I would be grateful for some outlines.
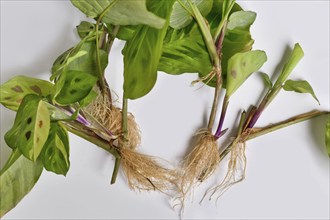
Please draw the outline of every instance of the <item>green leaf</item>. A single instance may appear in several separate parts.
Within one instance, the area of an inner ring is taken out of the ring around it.
[[[91,31],[95,31],[95,24],[91,23],[92,22],[82,21],[77,27],[77,31],[79,36],[80,36],[81,39],[85,38]]]
[[[173,10],[170,19],[170,26],[175,29],[180,29],[185,27],[189,25],[193,20],[193,18],[189,12],[184,8],[181,5],[178,1],[176,1],[173,6]],[[213,0],[191,0],[192,3],[197,6],[198,9],[203,16],[205,16],[211,11],[213,4]],[[182,4],[185,5],[186,8],[191,11],[191,8],[188,2],[188,0],[181,0]]]
[[[283,89],[287,91],[293,91],[299,93],[307,93],[311,94],[314,99],[320,104],[320,103],[315,94],[312,87],[311,86],[307,81],[303,80],[288,80],[284,82]]]
[[[283,69],[281,73],[276,81],[274,85],[274,87],[281,86],[286,80],[296,66],[303,57],[304,55],[304,53],[301,47],[297,42],[294,47],[288,62],[285,64]]]
[[[12,110],[17,111],[24,96],[31,94],[36,94],[45,97],[49,95],[53,92],[53,85],[49,82],[42,80],[24,76],[16,76],[0,86],[0,103],[6,107]]]
[[[71,48],[58,57],[55,61],[52,68],[52,73],[51,80],[57,81],[64,70],[74,70],[86,72],[94,75],[98,76],[97,70],[96,53],[96,35],[95,31],[91,31],[88,35],[79,42],[75,47]],[[101,69],[104,70],[108,63],[108,55],[106,51],[100,49],[100,53]],[[104,34],[100,30],[99,35]]]
[[[179,30],[175,30],[172,28],[168,28],[168,31],[164,41],[162,56],[159,65],[158,70],[171,74],[194,73],[199,73],[200,77],[203,77],[209,74],[212,70],[213,66],[210,60],[209,55],[202,36],[197,24],[194,20],[189,25],[184,28]],[[228,59],[238,52],[243,52],[251,50],[254,41],[251,37],[249,29],[254,20],[250,19],[246,22],[250,24],[243,27],[238,25],[232,30],[227,30],[223,44],[222,53],[222,75],[225,81],[226,78]],[[210,26],[212,35],[215,33],[221,18],[222,1],[218,0],[215,0],[211,11],[206,18]],[[239,5],[235,4],[232,10],[232,16],[237,11],[242,10]],[[215,87],[215,79],[210,81],[208,85]],[[246,12],[249,14],[255,14],[251,12]],[[246,16],[245,12],[242,16]],[[226,86],[224,81],[224,87]]]
[[[206,52],[207,50],[204,44],[195,43],[202,38],[199,34],[194,36],[196,37],[179,39],[174,42],[170,44],[165,44],[163,48],[163,52],[158,66],[158,70],[162,71],[167,73],[176,75],[184,73],[209,73],[212,69],[212,64],[208,53]]]
[[[231,57],[228,62],[228,67],[227,74],[228,72],[227,81],[227,91],[226,93],[229,98],[244,82],[253,72],[255,72],[260,69],[262,65],[266,62],[267,58],[266,54],[264,51],[256,50],[254,51],[250,51],[242,53],[238,53]]]
[[[38,160],[35,162],[30,161],[22,155],[18,149],[15,149],[12,153],[6,164],[0,172],[0,196],[1,200],[0,205],[0,217],[3,217],[6,213],[12,209],[23,199],[25,195],[29,193],[35,184],[38,180],[43,170],[42,163]]]
[[[266,88],[270,88],[268,89],[272,88],[273,85],[268,74],[261,72],[258,73],[261,75],[261,76],[266,87]]]
[[[78,52],[82,52],[87,54],[86,55],[77,57],[67,64],[67,70],[81,71],[95,76],[98,76],[97,68],[96,53],[96,44],[93,40],[92,42],[86,42],[82,44]],[[105,50],[101,49],[100,48],[100,53],[101,69],[104,71],[108,64],[108,54]]]
[[[33,161],[36,161],[41,152],[45,142],[46,142],[50,127],[50,118],[48,109],[46,105],[39,96],[30,94],[25,96],[18,110],[13,127],[5,134],[5,140],[9,147],[13,149],[18,148],[24,156]]]
[[[327,152],[330,158],[330,119],[328,115],[328,120],[326,126],[325,141]]]
[[[83,99],[79,102],[80,108],[86,107],[87,106],[94,100],[95,100],[98,95],[98,93],[93,90],[91,90],[89,94]]]
[[[232,13],[230,17],[227,25],[227,29],[230,30],[238,29],[245,30],[249,30],[250,27],[254,22],[256,18],[256,13],[251,11],[240,11]]]
[[[142,24],[150,26],[158,29],[163,27],[165,23],[165,20],[155,15],[147,10],[146,4],[146,0],[91,0],[71,0],[72,4],[80,10],[89,17],[96,19],[100,16],[105,9],[112,3],[115,3],[106,13],[102,20],[105,23],[109,23],[115,25],[137,25]]]
[[[127,41],[131,39],[133,35],[133,33],[140,27],[138,26],[134,26],[130,25],[132,26],[122,26],[120,27],[118,32],[116,36],[115,37],[121,40]]]
[[[132,37],[126,44],[123,50],[124,60],[124,94],[125,98],[136,99],[145,95],[153,88],[157,78],[157,69],[162,50],[163,42],[166,33],[168,22],[161,30],[145,26],[140,26],[134,33]],[[173,1],[168,0],[164,1],[153,0],[148,2],[148,6],[149,10],[161,17],[168,19],[172,9]]]
[[[85,98],[90,93],[98,79],[98,78],[88,73],[79,71],[72,70],[68,70],[68,71],[63,72],[60,77],[58,82],[56,82],[55,86],[56,90],[56,94],[54,98],[57,103],[63,105],[74,104],[72,103],[78,102]]]
[[[49,135],[47,140],[45,144],[41,155],[42,161],[46,170],[59,174],[66,175],[68,171],[70,166],[69,155],[69,143],[68,134],[64,127],[63,127],[57,122],[53,122],[55,123],[51,123]]]
[[[212,69],[212,64],[203,39],[197,24],[193,22],[188,26],[183,29],[177,30],[172,28],[168,28],[164,41],[161,58],[158,66],[158,70],[162,71],[167,73],[176,75],[186,73],[209,73]]]

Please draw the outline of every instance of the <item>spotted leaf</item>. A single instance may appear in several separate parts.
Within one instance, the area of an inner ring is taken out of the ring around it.
[[[5,134],[5,140],[8,145],[9,146],[14,149],[18,148],[24,156],[33,161],[36,161],[41,152],[44,145],[47,139],[50,127],[50,118],[48,109],[46,105],[38,95],[30,94],[25,96],[18,110],[13,127]]]
[[[0,103],[6,107],[12,110],[17,111],[22,100],[26,95],[31,94],[36,94],[42,96],[47,96],[51,94],[53,89],[53,85],[49,82],[42,80],[24,76],[16,76],[11,79],[5,83],[0,86]]]
[[[94,86],[97,81],[97,77],[94,76],[85,72],[77,71],[66,71],[61,74],[59,80],[60,81],[56,83],[56,90],[55,101],[60,104],[65,105],[71,104],[80,101],[89,95]]]
[[[256,71],[266,62],[267,58],[266,54],[264,51],[256,50],[254,51],[250,51],[242,53],[238,53],[231,57],[228,62],[227,77],[227,95],[228,97],[232,95],[243,83],[252,73]]]
[[[59,174],[66,175],[68,171],[70,166],[69,155],[69,143],[68,134],[65,128],[63,128],[59,123],[55,122],[51,124],[48,138],[44,146],[41,156],[45,169],[54,173]]]

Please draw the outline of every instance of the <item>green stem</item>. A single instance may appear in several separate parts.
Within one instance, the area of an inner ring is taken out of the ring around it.
[[[86,128],[85,126],[75,122],[64,122],[62,123],[68,131],[90,142],[103,149],[112,154],[115,158],[119,158],[121,157],[119,151],[112,145],[107,141],[102,139],[93,132]]]
[[[248,133],[247,136],[246,140],[250,140],[257,137],[261,136],[285,127],[307,120],[323,115],[330,115],[330,112],[326,111],[312,110],[314,111],[312,111],[295,116],[283,121],[261,128],[253,128],[249,131],[250,130],[245,131]]]
[[[106,7],[100,15],[97,21],[96,26],[96,57],[97,67],[99,75],[99,80],[102,93],[105,94],[106,92],[106,86],[104,76],[104,74],[102,70],[100,57],[100,53],[99,36],[99,25],[106,14],[111,8],[118,0],[114,0]]]
[[[121,161],[121,157],[116,157],[115,162],[114,168],[111,180],[111,184],[114,184],[116,182],[116,178],[118,174],[119,169]]]
[[[188,2],[192,10],[193,14],[193,16],[198,24],[199,27],[204,39],[205,44],[212,59],[213,65],[217,68],[221,67],[220,66],[220,60],[218,55],[217,52],[214,40],[213,39],[211,34],[210,29],[206,23],[197,6],[192,3],[191,0],[188,0]]]
[[[109,33],[107,48],[106,49],[109,55],[111,49],[116,36],[119,31],[120,26],[118,25],[116,26],[114,26],[112,31],[110,35]]]
[[[234,146],[239,142],[241,135],[243,131],[244,124],[246,117],[246,113],[244,110],[241,114],[240,120],[238,128],[237,136],[233,142],[227,147],[225,148],[223,152],[221,152],[220,157],[220,161],[227,156],[228,153],[232,150],[233,146]]]
[[[220,36],[222,30],[228,19],[230,12],[235,4],[235,1],[232,1],[227,9],[228,10],[223,10],[224,14],[217,28],[213,39],[215,40],[213,41],[217,41],[217,40]]]
[[[261,128],[254,128],[245,130],[243,129],[238,129],[243,133],[238,133],[238,135],[235,139],[220,155],[220,160],[221,160],[226,157],[227,154],[231,151],[232,147],[236,145],[239,141],[246,141],[269,133],[288,126],[314,118],[319,116],[326,115],[330,115],[330,111],[324,111],[315,110],[295,116],[283,121]],[[242,121],[243,116],[241,116],[241,120],[240,125]],[[244,128],[244,124],[243,122],[243,126]]]

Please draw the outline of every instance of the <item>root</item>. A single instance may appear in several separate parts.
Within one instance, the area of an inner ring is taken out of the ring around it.
[[[169,190],[175,186],[175,181],[176,175],[175,171],[168,169],[164,168],[157,162],[156,158],[139,153],[131,149],[123,148],[121,149],[122,163],[122,167],[125,174],[127,178],[129,187],[134,190],[157,190],[163,192]]]
[[[210,201],[214,195],[218,195],[216,201],[231,187],[236,184],[244,180],[245,179],[246,167],[246,157],[245,152],[246,146],[245,142],[239,142],[232,148],[231,152],[230,159],[228,163],[228,170],[226,175],[222,182],[216,186],[208,190],[205,194],[202,200],[202,201],[209,192],[212,192],[209,198]]]
[[[107,97],[103,97],[100,93],[97,98],[90,104],[84,109],[95,119],[113,134],[120,136],[121,132],[122,117],[122,113],[120,109],[116,107],[112,106]],[[127,138],[128,146],[132,149],[136,149],[140,145],[141,139],[140,131],[138,126],[133,115],[129,113],[127,117],[128,123],[128,133]]]
[[[216,169],[220,161],[220,157],[216,141],[211,133],[207,130],[203,130],[197,134],[198,138],[197,142],[192,152],[187,155],[184,160],[182,166],[182,171],[183,173],[179,183],[180,191],[180,195],[179,199],[181,200],[182,208],[183,209],[184,202],[186,198],[190,193],[196,183],[205,181]]]

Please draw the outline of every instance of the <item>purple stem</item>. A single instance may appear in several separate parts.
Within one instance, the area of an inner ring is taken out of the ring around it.
[[[223,102],[221,114],[219,122],[218,127],[214,136],[216,140],[217,139],[220,138],[224,133],[226,131],[222,131],[222,129],[225,117],[229,102],[229,96],[228,98],[226,94],[223,101]]]
[[[91,126],[91,123],[86,119],[78,113],[76,120],[81,123],[85,125],[86,126]],[[72,116],[76,110],[70,106],[69,108],[69,112]]]

